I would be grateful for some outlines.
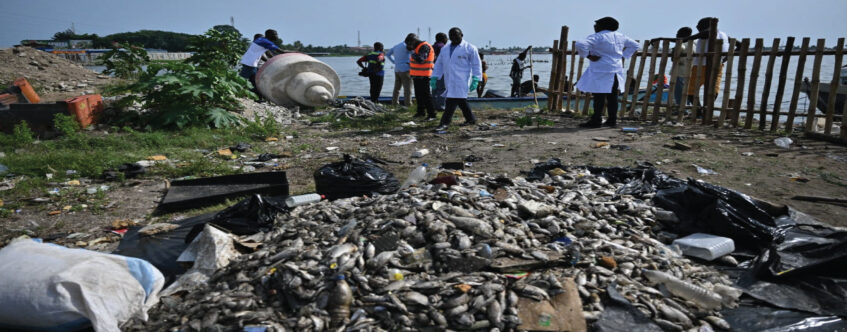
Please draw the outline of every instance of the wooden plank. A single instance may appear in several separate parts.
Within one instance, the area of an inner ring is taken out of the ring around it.
[[[574,82],[575,84],[574,76],[576,53],[572,53],[571,56],[570,67],[570,71],[567,81],[566,79],[567,87],[567,110],[572,111],[571,105],[574,94]],[[575,50],[575,41],[571,43],[571,48]]]
[[[806,54],[807,54],[810,41],[810,37],[803,37],[802,43],[794,80],[794,85],[789,108],[789,113],[787,117],[785,130],[789,134],[791,134],[793,130],[794,121],[800,93],[806,59]]]
[[[729,101],[730,91],[732,79],[732,70],[734,61],[735,39],[731,37],[728,42],[730,46],[725,67],[726,71],[724,78],[723,100],[720,109],[719,120],[714,124],[716,128],[721,127],[724,125],[728,113],[729,105]]]
[[[577,81],[582,78],[581,77],[583,73],[583,69],[584,59],[586,58],[580,57],[579,58],[578,64]],[[578,90],[575,90],[575,104],[574,108],[578,109],[579,107],[579,100],[580,102],[582,96],[582,92]],[[574,112],[577,113],[579,112]]]
[[[752,127],[753,116],[755,111],[755,104],[757,80],[759,75],[763,45],[763,39],[757,38],[755,42],[755,46],[753,66],[752,66],[748,91],[747,103],[747,114],[744,127],[746,129],[751,129]]]
[[[561,111],[563,103],[564,97],[565,99],[564,89],[567,64],[567,56],[563,55],[563,56],[559,58],[558,70],[558,74],[557,78],[558,82],[557,87],[558,87],[557,91],[560,92],[557,96],[555,106],[555,110],[557,113]],[[562,26],[561,31],[559,47],[562,53],[566,52],[568,47],[568,26]]]
[[[782,59],[778,80],[777,90],[774,103],[771,119],[772,119],[770,129],[771,132],[775,132],[779,125],[779,116],[787,78],[787,72],[790,61],[790,56],[784,53],[790,53],[793,49],[795,37],[787,37]]]
[[[630,86],[634,81],[633,73],[634,71],[636,61],[632,58],[628,59],[625,59],[625,61],[628,60],[630,65],[626,74],[625,82],[623,92],[623,98],[618,98],[622,100],[622,105],[619,109],[619,116],[623,117],[623,115],[627,109],[628,105],[628,101],[627,97],[630,92]]]
[[[806,115],[806,121],[805,132],[808,133],[815,131],[814,123],[816,117],[818,97],[820,86],[820,74],[821,64],[823,56],[822,52],[825,47],[825,39],[818,39],[817,42],[814,63],[812,73],[812,77],[810,93],[809,108]]]
[[[672,114],[672,112],[675,108],[675,91],[677,84],[677,79],[679,75],[678,68],[677,64],[680,60],[682,45],[681,39],[676,39],[675,46],[671,55],[672,62],[671,66],[671,70],[669,90],[669,97],[666,109],[665,121],[670,121]]]
[[[649,101],[652,95],[652,84],[653,78],[655,74],[656,68],[656,59],[658,55],[658,47],[652,49],[651,60],[649,75],[648,76],[646,92],[643,98],[641,110],[641,114],[640,119],[645,122],[647,118],[648,107]],[[637,89],[636,92],[637,95]]]
[[[548,86],[552,93],[548,94],[547,105],[548,110],[552,113],[555,108],[555,92],[558,91],[557,86],[556,74],[558,70],[558,63],[557,59],[561,56],[566,56],[561,52],[559,52],[558,47],[559,40],[554,40],[553,45],[552,59],[550,80]]]
[[[687,52],[686,57],[686,65],[684,70],[689,74],[688,78],[685,81],[685,85],[683,91],[683,100],[680,104],[678,108],[677,121],[681,123],[685,112],[688,108],[687,102],[688,98],[688,91],[690,87],[691,83],[691,69],[693,64],[694,44],[693,40],[689,40],[686,45]]]
[[[844,45],[844,37],[838,39],[837,43],[835,59],[835,63],[833,77],[830,87],[827,106],[825,128],[824,134],[828,135],[831,134],[832,126],[834,115],[837,94],[840,83],[840,71],[842,64]],[[845,120],[842,119],[842,126]]]
[[[646,51],[650,44],[649,41],[645,41],[643,48],[644,52],[642,52],[641,58],[639,62],[639,67],[637,76],[635,78],[635,82],[634,89],[632,95],[631,104],[627,113],[631,118],[634,114],[634,110],[637,104],[638,90],[640,86],[645,64],[647,52]]]
[[[651,123],[656,124],[658,123],[660,108],[662,105],[662,97],[664,90],[664,74],[666,70],[669,48],[670,50],[670,41],[665,40],[662,45],[662,55],[661,57],[658,75],[660,75],[657,84],[656,101],[654,105]],[[669,96],[669,100],[673,98],[672,96]]]
[[[739,57],[738,72],[738,76],[736,88],[735,102],[733,108],[731,123],[731,127],[737,127],[739,119],[740,119],[741,107],[745,85],[747,56],[750,42],[750,38],[743,38],[741,44],[741,49]]]
[[[779,51],[780,38],[775,38],[771,50],[768,60],[765,75],[765,80],[762,94],[760,112],[760,116],[758,128],[760,130],[764,130],[765,128],[767,117],[767,113],[768,99],[772,82],[773,72],[776,56]]]
[[[706,55],[706,69],[704,89],[704,104],[703,125],[710,124],[712,119],[716,93],[715,89],[716,85],[717,74],[721,65],[720,54],[716,54],[722,51],[722,45],[728,41],[717,40],[718,27],[717,29],[718,21],[717,17],[710,20],[709,44],[709,50],[705,51],[715,53],[711,55]]]
[[[840,139],[843,141],[847,141],[847,102],[845,102],[841,113],[842,115],[842,120],[840,134]]]

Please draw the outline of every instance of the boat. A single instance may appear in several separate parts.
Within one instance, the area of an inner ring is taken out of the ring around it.
[[[847,99],[847,65],[841,68],[840,79],[840,83],[837,89],[834,112],[834,119],[840,119],[844,108],[845,99]],[[831,83],[819,83],[817,107],[821,114],[825,115],[827,111],[831,87]],[[811,99],[811,84],[808,78],[805,77],[801,85],[801,90]]]

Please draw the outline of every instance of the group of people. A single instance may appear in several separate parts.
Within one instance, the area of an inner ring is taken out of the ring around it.
[[[426,117],[427,121],[437,120],[437,111],[443,111],[437,131],[445,130],[450,124],[456,108],[460,108],[465,119],[464,125],[476,125],[476,119],[467,101],[468,92],[476,91],[480,98],[487,79],[486,71],[487,65],[476,47],[464,40],[462,29],[453,26],[447,34],[441,33],[436,34],[436,42],[432,45],[422,40],[415,33],[409,33],[404,40],[385,52],[383,43],[375,42],[373,51],[358,59],[357,63],[362,69],[361,75],[369,77],[371,100],[377,103],[384,79],[385,58],[395,64],[395,84],[392,96],[392,105],[398,105],[400,88],[404,90],[403,104],[410,107],[411,95],[411,86],[414,86],[417,108],[416,117]],[[621,83],[625,81],[624,62],[639,50],[639,44],[634,40],[618,32],[619,22],[610,16],[595,20],[594,33],[576,43],[576,49],[581,58],[587,58],[590,62],[588,67],[575,86],[579,91],[592,94],[594,112],[589,120],[580,127],[597,128],[603,126],[617,126],[618,98]],[[704,55],[709,49],[708,41],[711,16],[700,20],[697,25],[697,35],[688,26],[679,29],[675,38],[658,38],[653,40],[655,46],[659,40],[686,41],[697,39],[695,50],[696,55],[690,71],[686,71],[685,56],[673,60],[678,74],[674,92],[675,102],[680,103],[685,92],[687,103],[693,103],[694,97],[705,83],[706,71],[706,59]],[[240,61],[241,65],[240,75],[250,81],[253,87],[252,91],[258,95],[255,80],[259,62],[283,51],[274,42],[281,42],[275,30],[269,28],[264,35],[257,34]],[[525,62],[530,46],[514,59],[510,73],[513,82],[511,96],[520,96],[526,91],[537,90],[538,75],[534,75],[533,81],[521,82],[523,72],[528,66]],[[729,39],[726,33],[717,30],[717,39],[723,41],[722,52],[728,51]],[[715,94],[719,91],[723,62],[713,82]],[[601,121],[604,108],[608,114],[606,121]],[[683,91],[687,79],[691,80],[687,91]],[[689,51],[681,44],[683,54]]]
[[[611,17],[605,17],[595,21],[594,28],[595,32],[584,40],[576,42],[576,48],[579,55],[590,60],[590,65],[575,86],[580,91],[593,94],[593,112],[590,120],[580,125],[581,127],[596,128],[603,126],[616,127],[617,121],[619,85],[625,80],[623,65],[623,61],[629,58],[639,50],[639,43],[618,32],[619,22]],[[684,56],[674,60],[678,74],[674,94],[675,101],[680,104],[686,80],[691,80],[688,86],[686,102],[693,103],[694,98],[705,83],[706,71],[706,59],[704,55],[709,49],[708,39],[711,16],[700,20],[696,26],[698,33],[693,35],[690,28],[680,28],[675,39],[659,38],[653,41],[665,39],[687,41],[697,39],[695,50],[696,57],[689,73],[685,69]],[[717,39],[723,41],[722,53],[728,51],[729,39],[725,32],[717,31]],[[723,62],[718,74],[713,81],[715,94],[719,91]],[[609,112],[605,122],[601,121],[604,108]],[[683,54],[688,51],[683,48]]]
[[[481,95],[480,85],[485,85],[484,65],[477,47],[464,40],[462,29],[453,26],[447,34],[441,33],[436,34],[436,43],[432,44],[422,40],[415,33],[409,33],[404,40],[385,52],[382,43],[375,43],[373,51],[357,60],[357,64],[363,69],[363,76],[368,76],[370,81],[370,99],[377,102],[384,78],[384,66],[386,57],[395,65],[395,84],[392,95],[392,104],[397,106],[401,87],[404,91],[403,105],[410,106],[411,99],[411,86],[414,86],[417,109],[415,117],[425,117],[427,121],[437,120],[437,110],[443,112],[437,131],[446,130],[450,124],[456,108],[460,108],[465,119],[464,125],[476,125],[476,119],[467,101],[468,93],[475,90]]]

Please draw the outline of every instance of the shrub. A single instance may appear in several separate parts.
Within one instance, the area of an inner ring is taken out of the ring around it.
[[[117,77],[127,79],[133,79],[138,77],[142,70],[144,65],[147,65],[150,61],[149,55],[144,48],[136,45],[116,43],[110,51],[106,52],[103,56],[103,65],[107,68],[102,72],[105,74],[113,74]]]

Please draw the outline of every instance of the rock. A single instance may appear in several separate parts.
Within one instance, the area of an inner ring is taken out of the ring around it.
[[[34,60],[30,62],[29,65],[35,66],[37,67],[41,65],[36,61],[35,62]]]
[[[84,83],[79,83],[75,86],[78,88],[83,88],[88,87],[88,84]]]

